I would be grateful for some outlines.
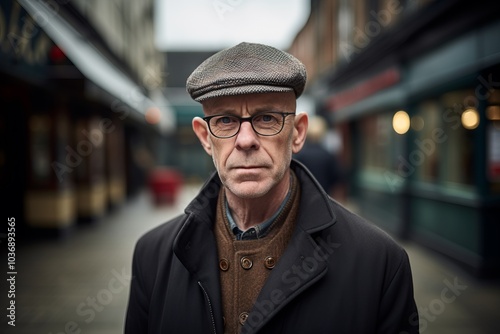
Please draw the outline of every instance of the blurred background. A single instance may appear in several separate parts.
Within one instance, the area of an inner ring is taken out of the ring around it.
[[[136,240],[146,231],[180,213],[213,170],[212,159],[206,155],[191,130],[191,119],[203,114],[199,104],[191,100],[185,90],[186,77],[209,55],[243,41],[265,43],[289,51],[305,64],[309,76],[305,92],[298,102],[298,109],[322,121],[316,142],[335,161],[325,177],[334,176],[325,187],[335,199],[391,234],[409,251],[422,333],[500,333],[500,85],[500,1],[375,0],[202,0],[182,1],[168,0],[0,0],[0,179],[5,223],[0,233],[2,280],[1,291],[2,333],[121,333],[128,295],[132,251]],[[15,227],[15,259],[7,248],[11,230]],[[15,311],[8,310],[15,300]]]

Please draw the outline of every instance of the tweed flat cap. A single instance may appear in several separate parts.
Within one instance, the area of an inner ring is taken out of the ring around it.
[[[306,71],[304,66],[300,61],[290,54],[267,45],[243,42],[233,47],[221,51],[208,58],[194,70],[187,80],[186,87],[188,92],[194,100],[201,102],[212,97],[257,93],[294,91],[297,98],[303,93],[306,80]]]

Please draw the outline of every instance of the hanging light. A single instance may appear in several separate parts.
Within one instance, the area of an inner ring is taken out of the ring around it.
[[[464,128],[470,130],[474,129],[478,127],[480,121],[479,114],[477,110],[473,108],[469,108],[464,111],[461,116],[461,121]]]
[[[399,134],[404,134],[409,130],[410,126],[410,118],[407,112],[405,111],[399,111],[394,114],[392,123],[394,131]]]

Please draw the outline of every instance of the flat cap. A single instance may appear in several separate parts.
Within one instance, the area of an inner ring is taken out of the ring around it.
[[[303,93],[306,80],[306,71],[304,65],[296,58],[288,53],[267,45],[244,42],[219,52],[208,58],[194,70],[187,80],[186,87],[188,92],[193,99],[199,102],[215,97],[256,93],[281,92],[294,91],[297,98]]]

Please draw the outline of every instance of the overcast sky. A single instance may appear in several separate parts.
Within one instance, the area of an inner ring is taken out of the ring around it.
[[[158,48],[163,51],[174,51],[207,50],[214,51],[229,47],[243,41],[268,44],[283,49],[289,47],[295,35],[305,23],[309,14],[309,0],[156,0],[156,43]]]

